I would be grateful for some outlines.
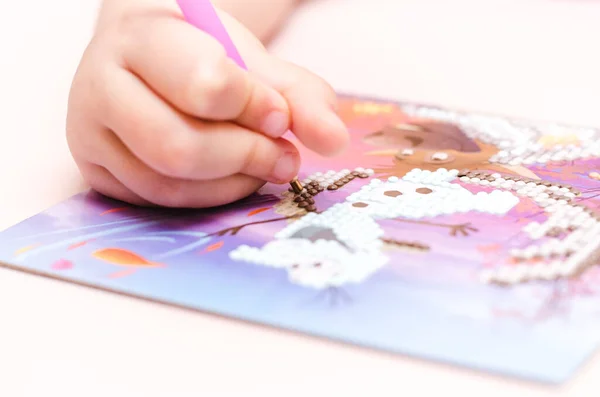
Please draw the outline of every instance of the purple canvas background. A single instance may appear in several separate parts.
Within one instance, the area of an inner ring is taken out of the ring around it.
[[[600,292],[594,279],[537,283],[507,288],[484,285],[478,281],[478,272],[489,262],[502,261],[510,248],[522,246],[528,241],[520,231],[529,221],[544,219],[538,208],[525,202],[503,217],[480,214],[454,215],[434,218],[437,223],[470,223],[479,230],[467,236],[451,236],[447,229],[389,221],[380,222],[388,237],[427,244],[432,248],[428,253],[390,251],[391,262],[363,283],[345,287],[340,291],[321,292],[295,285],[288,280],[285,271],[229,260],[228,253],[241,244],[261,246],[286,225],[284,221],[248,226],[234,236],[202,237],[226,228],[281,217],[271,209],[250,217],[251,210],[271,207],[287,187],[268,185],[256,196],[237,204],[210,210],[153,210],[133,208],[111,213],[105,212],[124,205],[89,192],[78,195],[0,234],[0,260],[77,281],[81,281],[171,303],[391,351],[444,361],[540,381],[557,382],[565,380],[595,348],[600,338]],[[588,178],[589,170],[600,170],[600,159],[529,168],[549,181],[567,182],[582,189],[588,205],[597,206],[600,202],[591,190],[600,187],[600,182]],[[364,155],[370,149],[360,140],[366,131],[361,121],[360,128],[351,128],[353,140],[351,150],[342,159],[323,159],[305,152],[303,174],[334,169],[381,166],[386,160]],[[102,248],[124,248],[149,261],[160,262],[165,268],[141,267],[133,274],[118,278],[109,277],[125,268],[100,261],[91,254]],[[324,210],[358,189],[367,181],[355,180],[341,190],[316,196],[317,207]],[[72,268],[58,269],[53,266],[63,259],[73,264]],[[368,122],[375,128],[385,121],[385,117],[374,117]],[[206,251],[217,243],[222,244],[222,248]]]

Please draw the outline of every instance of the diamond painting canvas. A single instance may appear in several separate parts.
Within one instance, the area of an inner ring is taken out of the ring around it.
[[[206,210],[137,209],[90,192],[76,196],[29,219],[0,234],[0,259],[7,267],[139,297],[379,349],[544,382],[564,382],[596,348],[600,334],[600,129],[518,120],[428,106],[341,96],[340,114],[350,129],[352,144],[344,156],[327,160],[303,150],[302,193],[296,194],[286,186],[268,185],[241,202]]]

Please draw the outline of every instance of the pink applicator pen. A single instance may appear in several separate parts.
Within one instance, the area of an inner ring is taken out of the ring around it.
[[[212,36],[222,44],[226,51],[227,55],[239,65],[243,70],[248,70],[246,65],[234,44],[210,0],[176,0],[187,22],[199,29]],[[291,188],[297,195],[303,191],[303,187],[296,176],[290,183]]]

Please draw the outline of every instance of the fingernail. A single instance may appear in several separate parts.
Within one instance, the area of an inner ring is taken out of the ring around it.
[[[273,182],[278,183],[287,183],[294,178],[299,167],[299,156],[295,153],[291,152],[287,152],[278,160],[273,171]]]
[[[261,129],[264,133],[272,137],[279,137],[287,131],[289,123],[289,115],[281,111],[273,111],[267,115],[262,124]]]

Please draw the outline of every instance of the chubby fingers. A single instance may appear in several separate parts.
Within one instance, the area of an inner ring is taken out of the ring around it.
[[[300,141],[308,148],[321,155],[330,156],[336,155],[344,151],[350,141],[346,126],[337,115],[337,96],[331,86],[320,77],[303,68],[270,55],[265,50],[261,43],[250,34],[245,27],[238,23],[226,14],[220,14],[233,37],[243,44],[239,48],[250,69],[254,71],[258,78],[281,93],[288,103],[292,120],[291,130]]]
[[[249,196],[265,183],[260,179],[240,174],[204,181],[177,179],[159,174],[135,157],[123,144],[114,133],[98,125],[86,124],[87,135],[82,138],[80,134],[70,135],[69,143],[72,150],[76,152],[75,160],[85,178],[94,190],[109,197],[142,206],[158,206],[178,208],[205,208],[226,204]]]
[[[331,86],[318,76],[296,65],[271,57],[267,62],[269,66],[262,70],[273,70],[273,72],[264,74],[263,78],[279,90],[286,99],[290,108],[292,123],[291,129],[301,142],[310,149],[324,156],[333,156],[341,153],[347,148],[349,141],[349,135],[346,127],[337,114],[337,97]]]
[[[259,179],[239,174],[217,179],[205,181],[186,180],[167,177],[157,173],[133,156],[111,131],[104,130],[99,141],[100,146],[96,152],[103,152],[101,158],[102,166],[95,164],[93,157],[79,166],[82,172],[93,188],[100,193],[108,196],[138,205],[149,206],[158,206],[176,208],[206,208],[226,204],[247,197],[261,187],[265,183]]]
[[[123,66],[133,72],[153,90],[173,106],[188,115],[206,120],[230,120],[255,131],[259,131],[272,137],[279,137],[287,131],[290,123],[289,111],[286,100],[280,93],[241,68],[228,58],[223,48],[215,39],[185,22],[171,16],[139,16],[135,22],[129,24],[130,34],[124,34],[132,40],[123,40],[122,60]]]
[[[297,174],[300,164],[300,156],[294,145],[282,138],[272,138],[229,122],[211,122],[201,121],[181,113],[171,107],[155,94],[141,81],[137,77],[125,70],[118,68],[108,70],[105,88],[111,100],[105,101],[102,120],[107,128],[113,131],[133,155],[158,173],[173,178],[195,180],[217,179],[240,173],[275,183],[287,183]]]

